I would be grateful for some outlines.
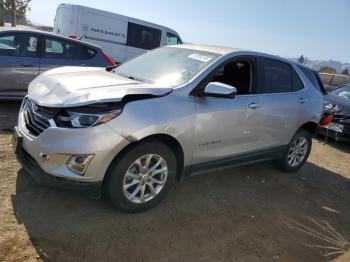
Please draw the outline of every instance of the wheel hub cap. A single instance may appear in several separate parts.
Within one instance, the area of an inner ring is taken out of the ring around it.
[[[306,138],[304,137],[298,137],[293,143],[289,149],[288,154],[288,158],[287,160],[289,165],[293,167],[297,166],[304,160],[308,150],[308,142]]]
[[[141,157],[136,160],[132,164],[128,169],[124,176],[123,185],[123,191],[128,200],[134,203],[143,203],[149,201],[159,194],[163,188],[165,184],[167,178],[168,172],[168,167],[166,162],[161,156],[154,154],[149,154]]]

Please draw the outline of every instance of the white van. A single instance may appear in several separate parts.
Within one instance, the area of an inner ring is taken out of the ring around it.
[[[88,42],[99,46],[117,63],[121,63],[134,57],[142,54],[149,50],[166,45],[180,44],[183,42],[177,32],[169,28],[137,19],[113,13],[78,5],[60,4],[57,9],[54,24],[54,33]]]

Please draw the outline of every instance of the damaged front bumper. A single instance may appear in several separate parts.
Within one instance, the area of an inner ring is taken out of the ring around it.
[[[101,185],[110,164],[118,153],[130,142],[126,139],[104,124],[95,127],[87,128],[69,128],[49,127],[36,136],[29,131],[23,110],[19,112],[18,125],[14,130],[13,139],[14,150],[19,161],[27,172],[33,175],[36,180],[42,183],[52,185],[59,184],[66,188],[80,186],[87,188],[91,185],[93,187]],[[83,156],[89,156],[89,161],[84,161]],[[72,164],[72,158],[76,161],[76,165]],[[83,164],[86,166],[79,168],[79,164]]]

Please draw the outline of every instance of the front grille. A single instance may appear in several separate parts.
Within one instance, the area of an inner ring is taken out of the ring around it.
[[[43,114],[37,105],[32,101],[28,99],[24,102],[24,104],[22,110],[23,117],[24,119],[25,125],[28,130],[32,135],[37,136],[39,135],[45,130],[51,126],[50,122],[46,115]]]

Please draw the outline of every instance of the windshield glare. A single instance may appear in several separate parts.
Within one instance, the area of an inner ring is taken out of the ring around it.
[[[208,52],[189,49],[163,47],[147,53],[132,60],[118,67],[114,72],[116,74],[142,81],[164,86],[168,86],[175,87],[183,84],[187,82],[219,56],[219,54]]]

